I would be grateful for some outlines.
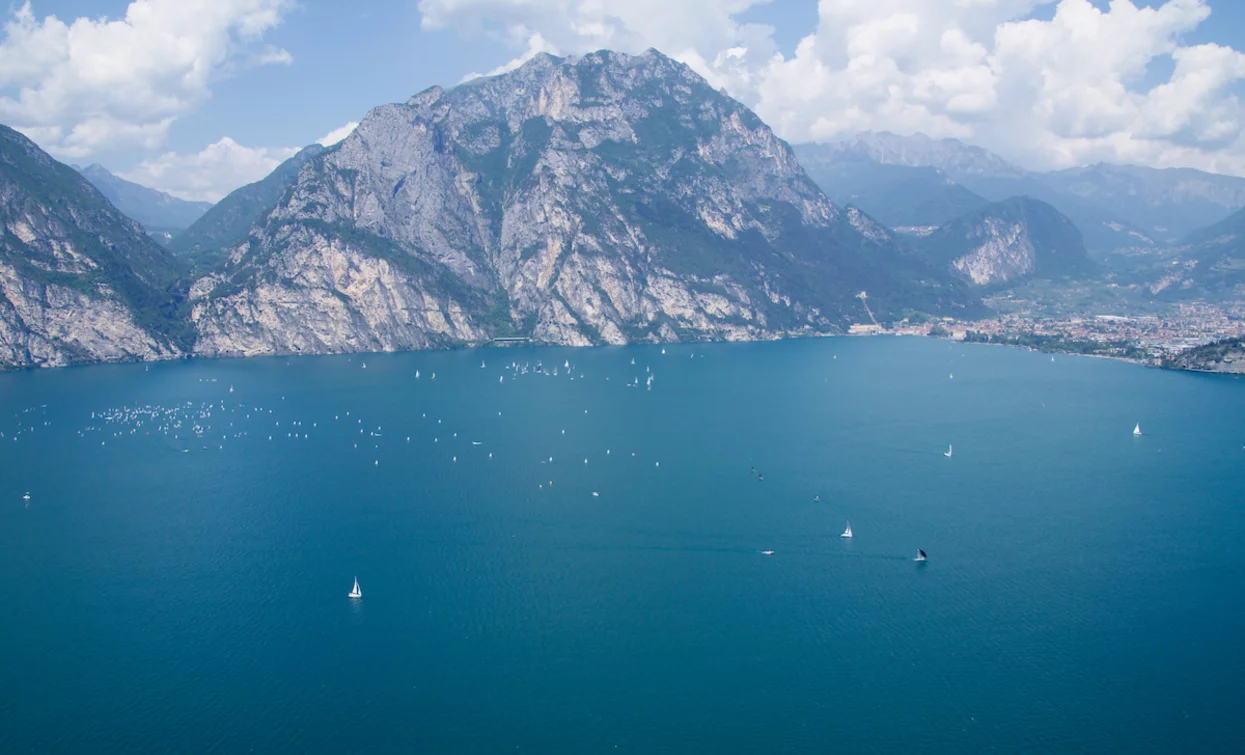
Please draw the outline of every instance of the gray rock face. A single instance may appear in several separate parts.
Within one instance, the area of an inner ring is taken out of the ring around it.
[[[913,243],[927,251],[932,260],[949,266],[977,286],[998,286],[1033,277],[1050,278],[1093,275],[1096,270],[1088,255],[1080,232],[1071,221],[1048,204],[1026,197],[1016,198],[992,204],[957,219]]]
[[[166,292],[177,272],[173,259],[143,232],[142,228],[111,206],[80,174],[50,158],[19,133],[0,126],[0,268],[0,367],[53,366],[82,362],[152,359],[172,357],[180,351],[161,311],[170,298]]]
[[[805,175],[789,147],[744,106],[715,91],[686,67],[652,51],[637,57],[605,52],[567,60],[541,55],[510,74],[470,82],[448,91],[433,87],[404,103],[376,107],[345,142],[309,162],[275,208],[254,227],[221,272],[198,282],[192,292],[197,353],[212,355],[407,349],[519,335],[559,345],[688,339],[756,339],[800,332],[835,332],[864,315],[854,294],[867,289],[875,312],[963,310],[975,300],[953,276],[906,252],[885,229],[858,212],[836,208]]]

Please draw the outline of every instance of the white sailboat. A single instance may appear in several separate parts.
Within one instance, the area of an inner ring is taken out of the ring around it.
[[[852,529],[849,522],[848,522],[845,530],[840,537],[845,538],[852,538],[853,536]]]
[[[914,560],[918,562],[923,562],[927,560],[926,553],[922,549],[918,549],[917,555]]]
[[[952,458],[953,454],[953,449],[952,445],[949,444],[948,451],[944,452],[944,456],[948,458]]]
[[[353,587],[351,591],[348,595],[348,597],[354,599],[358,599],[362,597],[361,592],[356,576]]]
[[[1142,432],[1139,423],[1137,423],[1133,431],[1133,436],[1141,436]]]

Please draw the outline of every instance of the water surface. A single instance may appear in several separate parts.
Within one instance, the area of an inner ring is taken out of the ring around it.
[[[590,349],[514,349],[98,367],[0,374],[0,683],[0,752],[261,751],[637,753],[876,752],[1236,752],[1245,733],[1245,600],[1245,383],[1231,378],[1160,372],[1120,363],[918,339],[883,338]],[[552,374],[516,374],[510,363],[540,363]],[[364,599],[345,597],[357,574]],[[838,537],[850,519],[855,538]]]

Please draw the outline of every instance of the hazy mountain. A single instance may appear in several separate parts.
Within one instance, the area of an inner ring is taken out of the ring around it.
[[[1245,209],[1220,222],[1187,236],[1175,250],[1179,263],[1169,266],[1165,276],[1151,288],[1155,293],[1180,297],[1208,295],[1214,297],[1237,297],[1245,292]]]
[[[1089,275],[1095,272],[1080,233],[1073,222],[1050,205],[1028,197],[1018,197],[983,207],[945,225],[929,236],[913,241],[937,263],[949,266],[978,286],[998,286],[1032,278],[1054,278]]]
[[[936,168],[954,181],[960,182],[969,177],[1024,178],[1028,172],[983,148],[966,144],[956,139],[933,139],[923,134],[900,136],[887,132],[863,132],[852,137],[820,145],[821,159],[831,161],[866,161],[889,165]]]
[[[220,265],[232,249],[245,239],[252,226],[275,207],[281,196],[294,180],[304,163],[324,152],[324,147],[315,144],[305,148],[276,168],[270,175],[259,181],[239,188],[224,198],[183,232],[176,235],[168,245],[178,256],[184,258],[197,270],[207,271]]]
[[[988,204],[986,200],[953,181],[937,168],[888,165],[858,158],[844,159],[826,145],[804,144],[793,146],[796,156],[808,174],[834,203],[858,207],[883,224],[891,228],[940,225],[968,212]]]
[[[94,164],[80,170],[83,176],[118,209],[141,224],[149,231],[166,237],[188,227],[212,207],[211,203],[186,201],[157,190],[120,178],[98,164]]]
[[[173,355],[189,341],[177,315],[175,282],[182,269],[168,251],[151,239],[138,223],[121,213],[75,169],[57,162],[18,132],[0,125],[0,221],[4,231],[0,239],[0,366],[56,365],[88,361],[142,359]]]
[[[1105,250],[1138,247],[1153,247],[1154,240],[1125,216],[1100,205],[1096,199],[1078,196],[1040,173],[1029,172],[988,151],[957,140],[932,140],[926,135],[897,136],[892,133],[865,132],[846,140],[814,146],[801,145],[798,149],[800,154],[814,154],[817,166],[836,163],[852,165],[853,183],[846,186],[869,187],[876,183],[895,181],[882,168],[872,175],[867,171],[868,163],[914,168],[934,168],[961,188],[990,202],[1001,202],[1014,197],[1033,197],[1049,204],[1071,219],[1081,231],[1088,248]],[[894,205],[904,218],[912,215],[913,197],[920,198],[919,191],[932,192],[931,197],[946,197],[947,189],[930,187],[930,178],[913,175],[922,188],[909,193],[899,186]],[[934,201],[933,208],[950,207],[951,203],[945,198]],[[824,178],[825,168],[809,168]],[[879,194],[877,205],[885,203],[884,194]],[[869,212],[880,213],[870,203]],[[961,193],[960,202],[968,198]]]
[[[1043,180],[1052,186],[1093,203],[1127,220],[1160,243],[1173,243],[1198,229],[1220,221],[1245,206],[1245,179],[1231,176],[1218,175],[1191,169],[1156,169],[1134,166],[1097,165],[1044,174]]]
[[[887,318],[909,311],[962,312],[976,301],[963,283],[906,251],[886,230],[858,210],[834,206],[806,175],[789,147],[744,106],[715,90],[688,68],[654,51],[638,56],[603,52],[565,60],[541,54],[512,73],[421,93],[407,102],[375,108],[347,140],[304,165],[291,187],[235,251],[221,274],[196,282],[194,314],[202,354],[242,354],[418,348],[516,334],[565,345],[649,340],[766,338],[793,332],[833,332],[867,316],[855,294],[865,289],[875,313]]]

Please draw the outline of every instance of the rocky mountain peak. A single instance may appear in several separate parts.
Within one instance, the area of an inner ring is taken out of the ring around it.
[[[307,162],[275,208],[258,223],[221,273],[196,285],[196,319],[203,353],[257,353],[410,348],[517,334],[548,342],[575,344],[692,338],[758,338],[796,331],[834,332],[863,314],[854,295],[867,288],[875,312],[962,307],[973,302],[965,287],[910,254],[861,212],[847,217],[808,179],[790,148],[746,107],[715,90],[688,67],[654,51],[635,56],[603,51],[569,59],[540,54],[513,72],[423,92],[404,102],[374,108],[340,145]]]

